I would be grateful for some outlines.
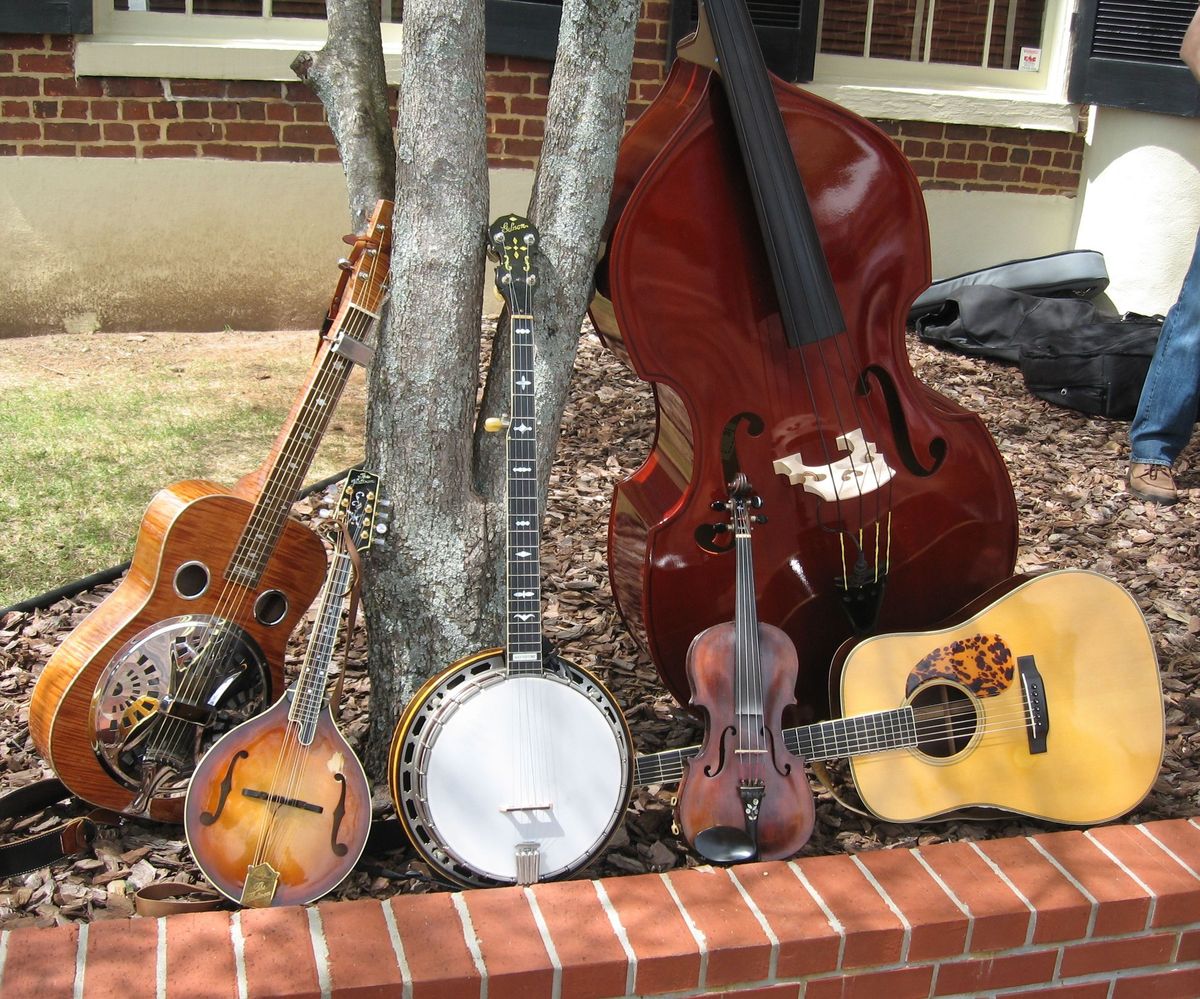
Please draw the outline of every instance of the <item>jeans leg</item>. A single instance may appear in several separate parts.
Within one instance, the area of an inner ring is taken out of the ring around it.
[[[1200,233],[1198,233],[1196,247],[1177,300],[1167,313],[1129,433],[1132,462],[1170,466],[1189,441],[1195,424],[1200,393]]]

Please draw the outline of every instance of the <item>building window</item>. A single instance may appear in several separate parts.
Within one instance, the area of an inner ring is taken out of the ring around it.
[[[208,79],[295,81],[289,65],[297,50],[320,48],[326,35],[324,0],[91,0],[96,34],[77,41],[76,68],[80,75],[135,76]],[[486,0],[487,49],[489,53],[552,60],[556,51],[562,0]],[[403,0],[373,0],[381,18],[385,60],[391,77],[397,62],[401,44]]]
[[[874,0],[868,4],[858,0],[825,0],[822,4],[820,43],[821,53],[977,67],[984,69],[1020,70],[1022,50],[1041,50],[1047,0]]]

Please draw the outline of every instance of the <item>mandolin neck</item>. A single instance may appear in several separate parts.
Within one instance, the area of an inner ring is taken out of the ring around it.
[[[820,761],[835,758],[843,758],[918,746],[913,709],[907,705],[901,708],[829,721],[783,730],[784,744],[789,752],[808,761]],[[699,753],[701,746],[692,746],[638,757],[635,763],[635,786],[675,782],[682,778],[686,761]]]
[[[343,612],[351,587],[353,568],[351,556],[340,545],[334,554],[311,635],[306,655],[293,690],[293,695],[288,718],[299,727],[299,742],[309,746],[314,736],[319,715],[326,702],[326,688],[330,666]]]

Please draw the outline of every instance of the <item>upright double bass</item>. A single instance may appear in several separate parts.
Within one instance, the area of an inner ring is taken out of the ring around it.
[[[933,624],[1012,573],[1017,541],[1015,502],[1003,460],[981,420],[917,380],[903,342],[906,309],[930,279],[928,229],[920,187],[898,147],[873,123],[768,74],[743,0],[702,0],[697,33],[683,45],[661,93],[625,137],[620,153],[591,317],[602,339],[655,389],[658,428],[652,449],[642,466],[616,487],[610,516],[609,565],[617,605],[675,698],[687,704],[686,652],[693,635],[733,615],[731,544],[711,531],[711,506],[740,471],[751,477],[773,514],[760,541],[758,612],[791,636],[800,654],[797,721],[827,712],[826,673],[836,647],[849,636]]]

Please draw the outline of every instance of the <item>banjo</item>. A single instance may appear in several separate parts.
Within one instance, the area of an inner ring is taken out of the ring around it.
[[[632,787],[632,740],[620,706],[597,677],[546,652],[543,647],[539,553],[540,522],[536,452],[532,291],[537,279],[531,261],[538,234],[528,220],[508,214],[489,228],[489,250],[497,259],[496,284],[510,311],[511,416],[486,421],[487,430],[507,430],[507,646],[480,651],[428,679],[400,717],[389,752],[388,780],[399,818],[416,850],[445,877],[464,886],[525,885],[570,875],[594,859],[622,821]]]

